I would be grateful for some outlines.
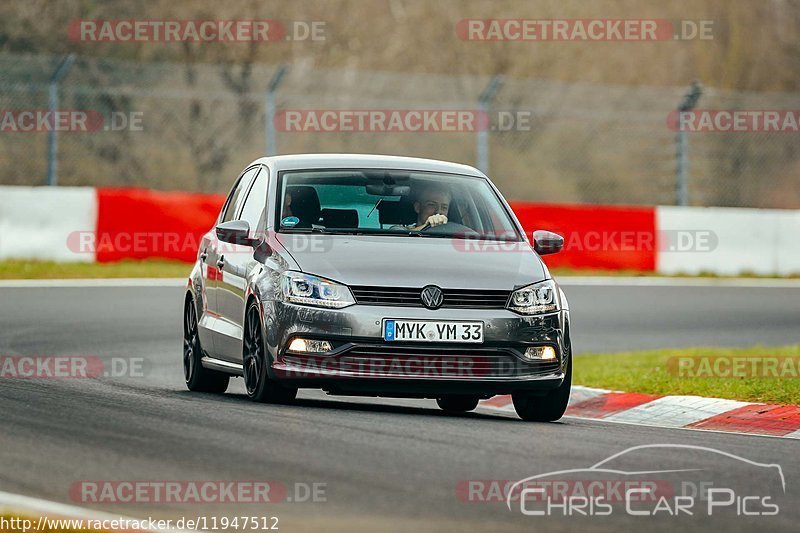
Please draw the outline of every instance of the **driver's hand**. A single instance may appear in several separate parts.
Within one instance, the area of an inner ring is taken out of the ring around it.
[[[443,214],[436,214],[429,216],[426,222],[430,227],[446,224],[448,220],[447,216]]]

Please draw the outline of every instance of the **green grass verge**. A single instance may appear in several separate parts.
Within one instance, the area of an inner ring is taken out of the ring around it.
[[[191,265],[183,262],[160,260],[127,260],[115,263],[59,263],[55,262],[14,260],[12,261],[0,261],[0,279],[67,279],[90,278],[167,278],[186,277],[191,269]],[[557,277],[562,276],[660,276],[656,273],[627,270],[616,271],[610,270],[580,270],[564,268],[551,269],[552,274]],[[666,276],[669,277],[723,277],[710,274],[700,274],[700,276]],[[757,278],[765,277],[745,274],[739,277]]]
[[[103,263],[99,264],[85,263],[68,263],[21,261],[0,261],[0,279],[63,279],[96,278],[180,278],[187,277],[193,265],[181,262],[157,260],[145,260],[143,261],[123,261],[115,263]]]
[[[664,395],[695,395],[744,401],[800,405],[800,344],[782,347],[720,348],[707,347],[682,349],[669,349],[603,354],[585,354],[576,356],[574,367],[574,384],[614,390]],[[751,371],[753,367],[757,369],[754,376]]]

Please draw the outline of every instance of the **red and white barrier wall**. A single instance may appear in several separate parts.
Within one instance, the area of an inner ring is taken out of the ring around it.
[[[714,273],[724,275],[750,274],[777,275],[800,274],[800,211],[720,208],[564,205],[512,202],[512,207],[529,235],[536,229],[547,229],[565,236],[564,252],[544,257],[549,266],[582,269],[626,270],[670,274]],[[125,259],[161,258],[193,262],[200,238],[211,227],[224,200],[223,195],[155,191],[139,189],[0,187],[0,260],[25,259],[82,262],[109,262]]]

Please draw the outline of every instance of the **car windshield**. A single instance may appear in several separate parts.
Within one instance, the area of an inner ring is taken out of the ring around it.
[[[522,240],[504,205],[486,179],[479,177],[395,170],[321,170],[317,171],[286,171],[281,174],[279,197],[277,204],[276,225],[279,231],[288,233],[311,232],[437,237],[514,241]]]

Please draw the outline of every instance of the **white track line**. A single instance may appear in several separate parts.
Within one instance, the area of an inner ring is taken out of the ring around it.
[[[557,281],[564,286],[619,286],[642,287],[708,287],[731,288],[800,288],[800,279],[760,278],[694,278],[637,276],[556,276]],[[187,278],[101,278],[99,279],[74,279],[0,280],[0,288],[76,288],[111,287],[171,287],[186,286]]]
[[[126,278],[78,279],[53,279],[31,280],[0,280],[0,288],[117,288],[140,287],[185,287],[188,282],[188,277],[186,278]]]
[[[564,286],[620,286],[643,287],[688,287],[753,288],[800,288],[800,279],[762,278],[693,278],[644,276],[640,277],[634,276],[554,276],[558,283]]]

